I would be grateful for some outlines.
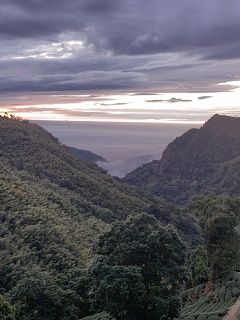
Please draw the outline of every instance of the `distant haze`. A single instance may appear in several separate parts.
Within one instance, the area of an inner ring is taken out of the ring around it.
[[[33,121],[40,125],[57,137],[63,143],[70,146],[91,151],[103,157],[109,161],[123,161],[145,155],[157,153],[157,158],[159,155],[171,141],[193,127],[198,127],[201,125],[191,124],[160,124],[138,123],[112,123],[94,122],[38,121]]]

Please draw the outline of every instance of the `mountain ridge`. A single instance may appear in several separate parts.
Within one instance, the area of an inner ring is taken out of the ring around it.
[[[171,142],[164,151],[161,159],[142,166],[125,176],[124,181],[130,184],[136,185],[144,191],[160,196],[177,204],[184,204],[192,197],[197,194],[222,193],[226,193],[226,187],[223,191],[220,183],[213,185],[211,181],[221,180],[219,170],[229,170],[225,168],[234,163],[232,161],[240,155],[240,118],[218,115],[217,114],[212,117],[199,129],[191,129]],[[229,195],[239,195],[240,191],[229,191]],[[229,184],[234,184],[234,180]]]

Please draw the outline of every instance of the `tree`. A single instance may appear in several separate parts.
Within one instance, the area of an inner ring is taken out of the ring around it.
[[[153,215],[143,214],[137,216],[128,218],[127,220],[115,223],[108,232],[101,236],[95,248],[95,252],[101,256],[93,263],[90,270],[93,280],[92,291],[90,295],[93,307],[95,312],[107,311],[116,317],[116,319],[133,320],[159,320],[162,316],[171,319],[178,315],[180,307],[178,295],[179,284],[183,276],[183,267],[185,259],[185,244],[172,226],[162,227]]]
[[[16,307],[16,318],[22,320],[56,320],[54,319],[63,320],[77,320],[89,313],[84,310],[80,310],[85,307],[85,303],[82,301],[82,297],[74,290],[76,288],[64,288],[64,285],[60,285],[62,280],[51,278],[49,274],[45,273],[40,273],[38,274],[29,276],[19,281],[17,286],[14,289],[12,293],[12,299]]]
[[[190,259],[191,263],[191,272],[192,286],[194,287],[200,284],[204,283],[208,281],[208,262],[207,253],[203,246],[199,245],[196,249],[192,251]]]
[[[12,307],[8,301],[1,295],[0,296],[0,320],[13,320],[14,318],[14,312]]]
[[[236,264],[238,254],[240,247],[240,238],[236,228],[239,222],[240,212],[240,200],[237,198],[233,198],[222,196],[201,196],[190,204],[189,208],[198,218],[203,234],[205,242],[209,264],[209,269],[211,280],[215,281],[219,274],[224,271],[231,270]]]

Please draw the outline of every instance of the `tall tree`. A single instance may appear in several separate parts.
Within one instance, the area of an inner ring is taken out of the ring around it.
[[[191,276],[193,288],[194,287],[204,282],[208,281],[208,262],[207,253],[204,247],[200,245],[196,248],[196,249],[192,251],[190,259],[191,263]]]
[[[235,227],[239,224],[240,210],[240,198],[233,198],[222,196],[201,196],[190,204],[189,209],[199,218],[199,222],[204,236],[209,264],[209,268],[211,279],[213,282],[221,272],[232,269],[236,264],[238,253],[240,249],[240,236]]]
[[[171,226],[163,227],[159,223],[152,215],[143,214],[133,217],[131,217],[125,221],[115,223],[110,230],[101,237],[94,251],[101,256],[95,261],[90,271],[94,279],[91,298],[96,311],[107,311],[114,315],[117,319],[132,320],[154,320],[163,317],[170,319],[174,318],[178,314],[180,307],[178,296],[179,283],[183,275],[183,267],[185,259],[185,244],[180,238],[176,231]]]

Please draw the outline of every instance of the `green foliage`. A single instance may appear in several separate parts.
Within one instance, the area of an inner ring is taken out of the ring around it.
[[[180,305],[178,295],[178,287],[183,275],[183,266],[185,254],[185,245],[172,227],[162,227],[153,216],[144,214],[130,218],[123,222],[116,222],[109,231],[100,237],[98,244],[95,248],[95,253],[102,255],[94,263],[91,269],[91,274],[94,278],[91,298],[95,311],[105,310],[116,316],[117,319],[131,320],[158,319],[162,317],[174,318],[178,313]]]
[[[198,217],[199,221],[204,237],[210,269],[210,276],[213,281],[224,271],[233,269],[236,265],[237,261],[238,253],[240,249],[240,236],[236,229],[236,225],[239,223],[240,213],[240,200],[223,196],[202,196],[199,197],[189,205],[188,209]]]
[[[99,236],[109,229],[109,225],[112,221],[125,219],[130,215],[136,215],[142,212],[155,212],[158,219],[166,223],[172,222],[190,243],[199,243],[199,231],[193,218],[170,205],[161,199],[152,196],[146,195],[134,188],[124,185],[107,174],[95,165],[82,160],[50,134],[39,126],[15,119],[11,119],[7,117],[0,117],[0,219],[1,225],[0,232],[1,236],[0,241],[1,258],[0,265],[0,281],[1,293],[6,297],[11,296],[18,320],[39,319],[54,319],[75,320],[90,314],[87,292],[89,292],[89,279],[84,277],[86,268],[90,265],[94,255],[91,249]],[[134,279],[140,275],[138,269],[130,269],[125,272],[126,282]],[[162,304],[163,311],[170,307],[163,301],[154,301],[154,295],[158,296],[157,288],[152,286],[153,296],[151,304]],[[178,308],[178,302],[171,301],[174,310]],[[178,271],[173,262],[173,273]],[[174,285],[169,292],[176,290]],[[139,289],[136,282],[135,290]]]
[[[6,117],[0,117],[0,205],[1,236],[0,243],[1,252],[0,271],[0,285],[8,291],[15,287],[19,280],[24,278],[27,270],[38,268],[40,270],[49,272],[54,275],[69,273],[73,270],[86,267],[93,256],[91,249],[92,245],[103,232],[108,228],[107,224],[113,221],[124,219],[129,215],[148,211],[153,205],[159,213],[158,219],[162,219],[166,216],[170,216],[170,212],[175,213],[171,218],[180,228],[191,230],[189,238],[194,237],[193,233],[197,234],[193,221],[189,219],[182,218],[180,213],[174,207],[155,197],[145,195],[134,188],[128,187],[109,176],[95,165],[82,160],[71,152],[68,147],[62,145],[50,133],[38,126],[22,121],[11,120]]]
[[[221,317],[217,315],[211,315],[206,319],[211,320],[221,320]]]
[[[185,319],[190,316],[197,320],[206,319],[212,318],[221,319],[234,304],[239,296],[234,294],[235,290],[239,291],[240,287],[237,280],[238,280],[239,274],[236,272],[224,272],[216,281],[216,285],[214,285],[210,282],[201,286],[196,287],[194,291],[194,300],[193,295],[189,294],[190,289],[182,295],[182,299],[183,307],[180,314],[180,319]],[[221,283],[222,287],[218,287]]]
[[[106,208],[97,208],[95,212],[95,216],[99,219],[105,222],[106,223],[111,223],[118,220],[118,219],[117,215],[113,213],[110,209]]]
[[[205,249],[201,246],[199,245],[196,249],[192,251],[190,259],[191,265],[191,273],[192,283],[193,287],[206,282],[208,281],[208,262],[207,253]]]
[[[14,312],[13,308],[7,300],[1,295],[0,296],[0,320],[14,320]]]
[[[111,316],[111,315],[106,312],[102,312],[100,313],[99,313],[89,316],[83,318],[80,320],[117,320]]]
[[[15,304],[16,308],[16,318],[26,320],[45,320],[43,319],[52,320],[67,320],[78,319],[86,315],[88,311],[88,306],[86,309],[87,302],[84,301],[83,296],[79,295],[75,287],[63,286],[63,283],[58,281],[45,272],[45,273],[30,274],[25,278],[18,282],[17,286],[11,291],[12,300]]]

